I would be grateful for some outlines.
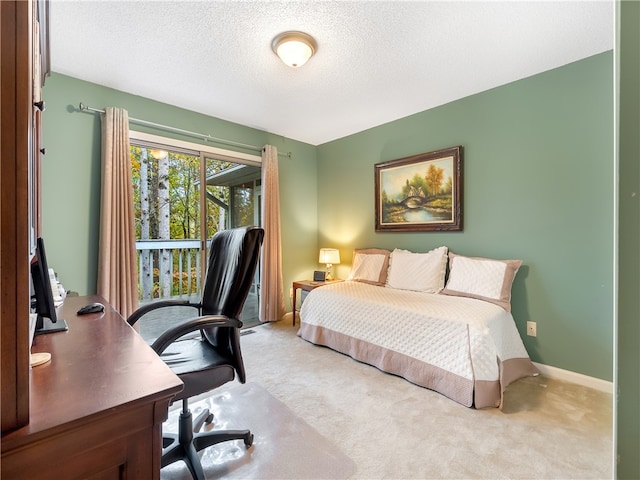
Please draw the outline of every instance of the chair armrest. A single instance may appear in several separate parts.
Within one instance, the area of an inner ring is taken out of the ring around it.
[[[139,308],[128,317],[126,321],[129,325],[133,326],[141,317],[150,312],[157,309],[166,307],[185,306],[200,309],[202,304],[198,303],[193,303],[186,300],[165,300],[151,303]]]
[[[166,331],[154,341],[151,347],[158,355],[162,354],[167,347],[176,340],[186,334],[191,332],[200,330],[207,327],[222,327],[241,328],[243,323],[239,320],[221,315],[206,316],[195,318],[172,328]]]

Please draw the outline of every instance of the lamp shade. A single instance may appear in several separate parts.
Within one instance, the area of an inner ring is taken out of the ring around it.
[[[340,264],[340,255],[338,249],[330,248],[321,248],[319,255],[319,263],[326,264]]]

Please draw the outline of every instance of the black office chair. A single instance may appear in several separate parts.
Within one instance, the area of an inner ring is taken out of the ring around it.
[[[202,411],[194,421],[188,407],[188,398],[209,391],[233,380],[235,375],[241,383],[245,382],[245,372],[240,347],[239,334],[242,323],[239,318],[252,283],[265,230],[258,227],[243,227],[219,232],[212,237],[206,275],[200,304],[182,300],[169,300],[152,303],[137,310],[126,320],[133,326],[142,316],[159,308],[181,306],[197,308],[200,316],[169,329],[155,340],[152,347],[179,377],[184,383],[184,388],[172,401],[182,400],[183,404],[179,422],[179,435],[163,434],[162,468],[180,459],[185,462],[194,478],[200,480],[206,478],[197,452],[211,445],[241,438],[247,448],[252,445],[253,436],[249,430],[198,432],[205,422],[210,423],[213,417],[208,410]],[[198,338],[189,337],[181,339],[184,335],[199,330],[201,334]]]

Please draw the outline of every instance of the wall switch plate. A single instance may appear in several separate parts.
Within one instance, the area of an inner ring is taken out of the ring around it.
[[[537,335],[537,326],[536,322],[531,321],[527,321],[527,335],[529,336],[536,337]]]

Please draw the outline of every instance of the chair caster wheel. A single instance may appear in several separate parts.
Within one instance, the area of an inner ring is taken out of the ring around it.
[[[253,443],[254,436],[253,434],[249,434],[249,435],[245,437],[244,442],[245,445],[248,449]]]

